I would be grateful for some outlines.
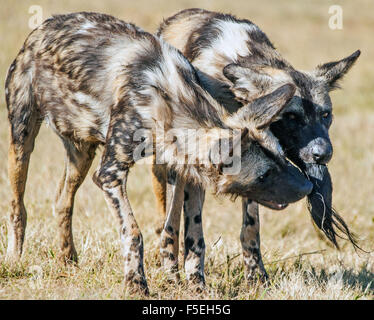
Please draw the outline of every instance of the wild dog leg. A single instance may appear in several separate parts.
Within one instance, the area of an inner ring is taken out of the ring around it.
[[[242,246],[245,270],[246,278],[248,281],[257,280],[258,278],[263,281],[268,278],[266,271],[263,264],[260,248],[260,233],[259,235],[260,227],[258,209],[258,204],[254,202],[247,198],[242,198],[242,207],[243,219],[240,237],[241,242]]]
[[[171,185],[169,180],[169,199],[170,199],[167,210],[168,214],[161,234],[160,251],[161,258],[162,264],[165,270],[174,272],[178,272],[178,263],[179,241],[180,218],[182,209],[183,201],[183,192],[185,183],[183,179],[175,175],[175,179]]]
[[[159,222],[156,228],[156,233],[159,234],[162,232],[165,221],[166,216],[167,188],[166,184],[167,182],[167,174],[166,165],[153,163],[152,168],[152,183],[155,196],[156,200],[156,205]]]
[[[8,223],[8,237],[7,260],[13,261],[17,260],[21,257],[26,227],[27,215],[23,199],[24,199],[28,168],[29,166],[30,156],[34,148],[34,142],[40,128],[40,121],[37,114],[30,114],[26,112],[24,114],[30,116],[27,128],[20,126],[15,126],[12,122],[10,133],[11,139],[8,156],[8,172],[12,195],[11,206]]]
[[[123,248],[125,283],[128,293],[131,294],[141,291],[148,295],[148,289],[143,266],[143,238],[134,216],[128,199],[126,187],[128,173],[129,169],[120,169],[117,167],[112,167],[113,171],[104,171],[103,164],[97,176],[95,173],[94,181],[104,192],[105,199],[111,211],[118,216],[120,224],[120,235]],[[116,179],[114,182],[110,176],[114,171],[116,175]]]
[[[63,140],[66,152],[65,165],[64,173],[57,192],[55,202],[54,209],[58,218],[60,247],[61,251],[60,255],[60,259],[62,262],[77,261],[77,254],[74,245],[72,231],[72,219],[75,194],[85,178],[95,156],[96,144],[85,144],[79,151],[70,141]]]
[[[196,284],[205,284],[204,273],[205,242],[204,241],[202,223],[202,209],[205,196],[205,192],[202,186],[189,184],[186,184],[184,194],[184,217],[185,223],[184,240],[185,252],[184,257],[185,271],[188,280]]]
[[[136,162],[137,146],[141,144],[133,139],[136,132],[142,125],[138,115],[134,112],[129,111],[125,114],[126,105],[122,100],[112,111],[105,147],[98,170],[94,173],[93,181],[103,190],[105,199],[110,209],[118,218],[120,226],[120,235],[123,248],[125,284],[127,292],[131,294],[139,292],[140,293],[148,294],[148,288],[145,276],[143,264],[143,238],[139,227],[135,219],[127,194],[127,180],[130,167]],[[143,140],[148,137],[142,136]]]

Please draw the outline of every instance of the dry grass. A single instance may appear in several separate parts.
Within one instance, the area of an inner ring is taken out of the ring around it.
[[[161,20],[183,8],[200,6],[208,9],[228,11],[253,20],[264,30],[284,55],[298,68],[310,69],[319,63],[345,56],[360,48],[363,54],[344,82],[345,91],[333,93],[335,120],[331,130],[335,154],[330,166],[334,182],[334,204],[351,227],[364,240],[360,243],[365,248],[373,251],[374,235],[374,108],[374,65],[372,61],[374,46],[372,39],[374,5],[372,1],[338,1],[344,9],[344,30],[332,31],[327,26],[329,1],[287,1],[287,5],[281,6],[278,1],[230,1],[230,7],[222,0],[214,1],[91,1],[39,1],[45,18],[51,14],[82,10],[105,12],[135,23],[150,31],[154,31]],[[233,203],[225,199],[220,200],[208,195],[204,212],[204,223],[207,248],[206,266],[207,290],[201,297],[189,291],[185,284],[170,287],[157,263],[158,240],[154,232],[157,218],[150,180],[149,167],[137,166],[131,173],[129,186],[131,200],[145,239],[146,270],[152,298],[169,299],[205,298],[210,299],[374,299],[374,254],[356,254],[349,245],[344,244],[340,254],[318,238],[312,226],[304,201],[291,206],[282,213],[261,209],[262,250],[271,281],[268,287],[255,286],[248,288],[243,280],[243,267],[241,262],[239,236],[241,217],[239,201]],[[88,177],[77,195],[74,219],[74,235],[80,260],[79,267],[62,267],[56,261],[56,222],[51,209],[53,195],[63,167],[63,149],[59,140],[45,126],[41,131],[32,157],[25,201],[29,217],[23,258],[19,265],[11,266],[3,262],[6,249],[6,218],[9,211],[9,186],[6,166],[8,135],[3,81],[8,67],[20,48],[28,32],[28,9],[35,1],[20,1],[2,0],[0,18],[2,48],[0,52],[1,96],[0,123],[0,155],[3,160],[0,169],[0,242],[0,299],[123,299],[123,272],[116,221],[107,208],[101,193]],[[301,253],[327,249],[317,254],[293,258]],[[220,236],[219,245],[212,246]]]

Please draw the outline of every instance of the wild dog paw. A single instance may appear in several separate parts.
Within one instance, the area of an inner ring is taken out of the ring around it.
[[[205,291],[206,290],[205,279],[204,275],[200,272],[195,272],[195,273],[187,275],[187,280],[188,288],[198,293],[201,293]]]
[[[263,266],[255,265],[257,266],[247,267],[245,270],[245,277],[247,281],[248,285],[252,285],[255,283],[267,284],[269,277],[266,271]]]
[[[125,283],[125,294],[130,296],[139,295],[149,296],[149,291],[147,283],[145,277],[139,274],[133,274],[131,273],[126,276]]]

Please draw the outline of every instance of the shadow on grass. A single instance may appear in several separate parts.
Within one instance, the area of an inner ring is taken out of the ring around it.
[[[362,295],[357,296],[356,298],[366,295],[374,295],[374,274],[372,271],[368,270],[367,266],[363,266],[360,271],[356,271],[352,269],[341,270],[333,272],[328,272],[324,269],[319,270],[317,273],[313,266],[311,272],[313,277],[319,284],[324,285],[328,282],[332,280],[343,281],[344,286],[361,291]],[[310,275],[306,277],[310,278]]]

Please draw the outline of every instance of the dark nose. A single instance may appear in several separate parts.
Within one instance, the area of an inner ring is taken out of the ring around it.
[[[299,185],[296,193],[295,194],[297,195],[297,199],[301,199],[308,195],[312,192],[313,188],[313,184],[308,180],[304,180],[306,181],[301,185]]]
[[[287,190],[290,191],[288,194],[293,200],[294,201],[289,201],[287,202],[292,202],[297,201],[301,199],[312,192],[313,188],[313,185],[311,181],[305,178],[305,176],[301,174],[301,172],[295,167],[291,165],[288,165],[288,172],[292,174],[293,179],[289,179],[290,184],[288,186]]]
[[[325,141],[317,141],[312,147],[311,154],[312,152],[313,159],[316,163],[320,164],[324,164],[328,163],[331,159],[332,155],[332,149],[331,144]]]
[[[306,181],[306,182],[302,188],[300,189],[300,193],[302,193],[304,195],[308,195],[312,192],[313,188],[313,184],[309,181]]]

